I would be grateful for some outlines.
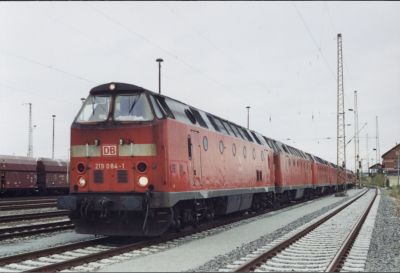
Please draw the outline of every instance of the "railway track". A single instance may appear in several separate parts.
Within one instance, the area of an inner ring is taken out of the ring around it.
[[[87,264],[92,262],[101,266],[111,259],[115,259],[120,260],[129,259],[136,256],[147,255],[166,249],[177,246],[182,239],[189,236],[195,239],[208,236],[212,229],[217,229],[229,228],[230,223],[234,225],[239,222],[265,214],[265,211],[260,213],[236,216],[225,219],[221,219],[212,223],[205,224],[195,229],[190,228],[179,232],[171,232],[160,238],[138,240],[132,243],[125,243],[117,245],[110,245],[110,239],[114,239],[107,237],[85,242],[52,248],[1,258],[0,259],[0,271],[50,272],[54,272],[69,269],[76,271],[82,271],[82,265]]]
[[[377,195],[377,189],[375,193],[368,191],[347,202],[343,205],[325,214],[313,221],[260,248],[252,253],[234,262],[219,270],[221,272],[226,272],[230,271],[239,272],[245,272],[252,271],[259,272],[282,271],[297,271],[338,272],[343,268],[348,271],[360,271],[362,266],[358,260],[362,254],[366,256],[368,250],[368,245],[365,239],[357,237],[365,221]],[[369,225],[373,227],[373,221],[369,219]],[[354,256],[347,260],[349,254]],[[364,230],[373,231],[369,228]],[[356,249],[352,249],[353,244]]]
[[[63,196],[61,195],[53,195],[39,196],[33,195],[35,196],[9,197],[5,197],[0,194],[0,203],[4,202],[13,201],[19,202],[24,201],[31,201],[38,200],[51,199],[56,200],[59,196]]]
[[[48,199],[36,199],[28,200],[8,201],[1,201],[0,204],[0,211],[20,210],[23,209],[32,209],[39,208],[56,207],[57,205],[57,200],[52,198],[52,199],[46,198]]]
[[[49,212],[35,213],[26,214],[12,215],[0,216],[0,223],[4,223],[20,221],[36,219],[45,219],[57,217],[66,216],[68,215],[68,211],[53,211]]]
[[[226,224],[226,220],[224,223],[212,224],[206,225],[199,229],[194,230],[192,229],[180,232],[176,232],[170,233],[165,236],[159,238],[139,240],[132,243],[127,243],[117,246],[110,246],[108,237],[101,238],[79,243],[62,246],[6,257],[0,258],[0,272],[14,272],[18,271],[29,272],[54,272],[72,268],[88,263],[93,262],[123,254],[126,257],[132,257],[136,256],[135,251],[152,252],[150,248],[159,250],[168,247],[168,241],[174,245],[173,241],[186,236],[190,236],[209,229]]]
[[[45,233],[53,232],[57,231],[69,229],[73,229],[73,225],[71,221],[67,220],[65,221],[60,221],[33,225],[17,226],[16,227],[2,228],[0,230],[0,241],[13,238]]]

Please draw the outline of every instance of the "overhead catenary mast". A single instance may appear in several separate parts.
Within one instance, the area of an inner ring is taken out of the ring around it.
[[[343,70],[342,40],[342,36],[340,32],[337,36],[337,163],[338,167],[337,172],[337,186],[339,187],[342,182],[345,190],[336,196],[342,196],[346,194],[346,172],[345,174],[346,167],[346,150],[345,127],[345,120],[344,97]],[[340,167],[342,167],[344,171],[340,172]]]

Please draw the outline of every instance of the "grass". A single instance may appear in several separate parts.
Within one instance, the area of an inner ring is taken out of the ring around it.
[[[400,201],[400,188],[399,186],[395,186],[391,188],[390,191],[389,195]]]
[[[389,196],[393,197],[395,199],[396,205],[397,216],[400,217],[400,187],[398,186],[394,186],[390,189],[389,190]]]
[[[379,186],[380,187],[384,187],[385,185],[385,178],[383,174],[376,174],[370,177],[366,177],[362,178],[362,183],[364,186],[373,187]]]

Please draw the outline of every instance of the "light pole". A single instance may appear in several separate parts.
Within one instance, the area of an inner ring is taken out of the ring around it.
[[[247,112],[247,129],[249,129],[249,112],[250,106],[246,106]]]
[[[32,137],[31,135],[32,139],[32,144],[31,153],[31,157],[33,157],[33,134],[35,130],[37,127],[37,125],[33,125],[32,128]]]
[[[356,112],[356,107],[355,105],[354,109],[348,109],[348,111],[353,112],[354,116],[354,137],[353,135],[354,141],[354,171],[356,174],[357,175],[357,141],[357,127]],[[351,138],[349,142],[352,140]],[[357,179],[358,181],[358,178]]]
[[[156,58],[156,62],[158,62],[159,66],[159,94],[161,94],[161,62],[163,62],[163,59],[162,58],[158,58],[157,60]]]
[[[398,183],[398,187],[400,187],[400,151],[396,151],[397,159],[397,169]]]
[[[28,149],[27,156],[29,157],[33,157],[33,135],[32,118],[32,103],[25,103],[22,105],[28,105],[29,107],[29,119],[28,136]]]
[[[54,159],[54,146],[55,130],[55,119],[56,115],[53,114],[52,116],[53,120],[52,118],[53,123],[52,138],[52,159]]]

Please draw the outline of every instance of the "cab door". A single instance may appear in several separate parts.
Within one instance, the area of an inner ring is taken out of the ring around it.
[[[202,164],[201,159],[202,159],[199,131],[191,129],[189,134],[188,137],[188,153],[190,169],[190,175],[191,187],[196,188],[200,187],[202,184]]]

